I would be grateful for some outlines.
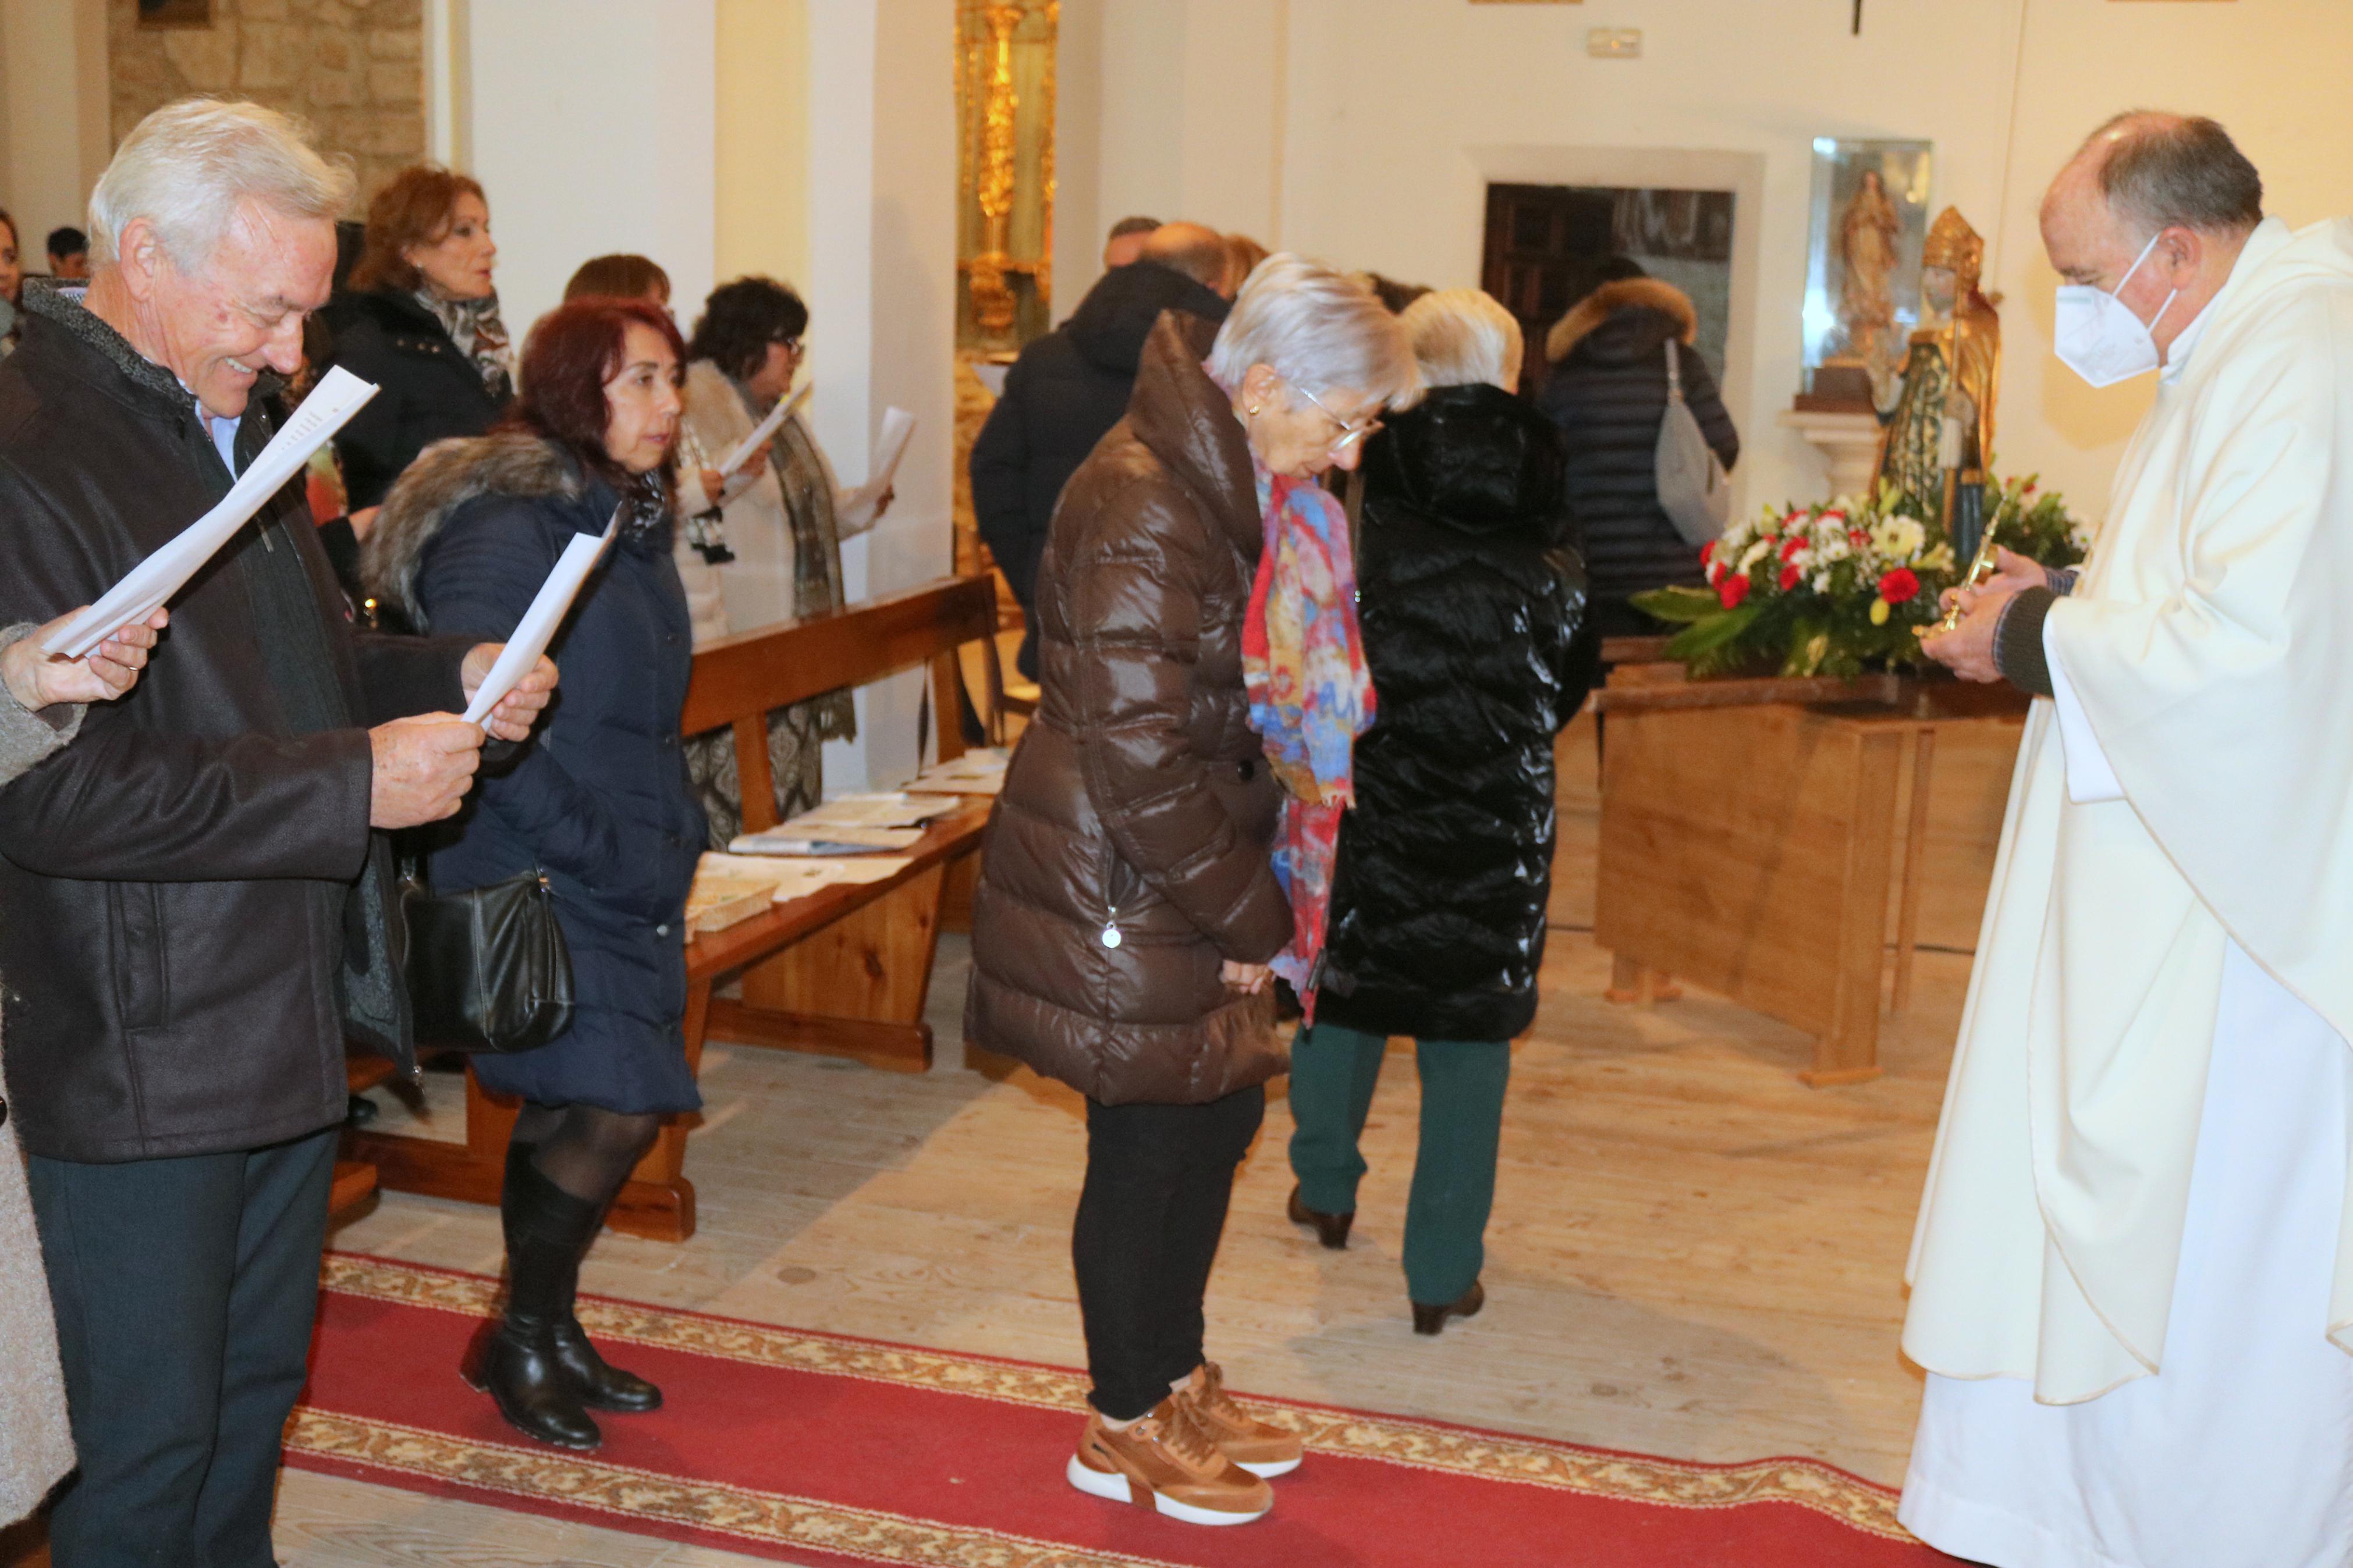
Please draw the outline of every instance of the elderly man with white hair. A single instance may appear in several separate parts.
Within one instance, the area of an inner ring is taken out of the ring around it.
[[[2002,1568],[2300,1568],[2345,1563],[2353,1542],[2353,1222],[2346,1202],[2353,1096],[2353,223],[2336,219],[2298,232],[2263,214],[2260,176],[2212,121],[2137,111],[2105,125],[2059,175],[2042,205],[2042,235],[2060,288],[2056,353],[2096,387],[2158,370],[2157,395],[2116,477],[2108,520],[2080,577],[2051,577],[2016,556],[1930,651],[1973,679],[2004,678],[2040,696],[2025,736],[1913,1258],[1905,1349],[1930,1375],[1900,1517],[1933,1546]]]
[[[385,831],[432,822],[455,812],[476,768],[484,731],[457,716],[497,651],[486,645],[356,637],[298,490],[277,496],[174,601],[165,648],[135,691],[85,716],[78,739],[0,791],[0,964],[10,995],[7,1076],[56,1313],[78,1473],[58,1496],[50,1527],[57,1568],[138,1563],[266,1565],[280,1430],[303,1382],[350,1036],[406,1061],[411,1054]],[[223,497],[272,433],[260,394],[299,365],[302,318],[326,300],[350,174],[323,162],[290,120],[248,104],[195,100],[157,110],[125,139],[90,199],[94,276],[86,294],[37,283],[22,344],[0,373],[0,624],[43,620],[87,602]],[[522,740],[554,677],[544,664],[487,724],[501,740]]]

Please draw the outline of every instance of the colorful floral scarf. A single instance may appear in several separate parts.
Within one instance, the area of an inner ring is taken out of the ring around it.
[[[1255,474],[1266,533],[1244,624],[1242,655],[1250,724],[1262,737],[1269,763],[1286,794],[1272,864],[1295,913],[1293,937],[1271,967],[1294,986],[1313,1023],[1341,816],[1354,800],[1353,742],[1374,721],[1376,703],[1355,607],[1356,580],[1345,512],[1336,498],[1319,485],[1272,474],[1261,466]]]

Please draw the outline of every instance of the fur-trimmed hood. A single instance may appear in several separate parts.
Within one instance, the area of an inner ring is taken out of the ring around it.
[[[1697,314],[1688,296],[1670,283],[1655,279],[1639,278],[1604,283],[1569,310],[1549,331],[1545,346],[1548,361],[1557,363],[1566,360],[1579,343],[1620,311],[1651,310],[1667,318],[1676,337],[1687,345],[1696,342]],[[1643,350],[1646,353],[1656,347],[1655,342]]]
[[[536,435],[512,431],[440,441],[426,448],[393,486],[362,549],[361,572],[367,592],[398,609],[418,633],[430,630],[427,618],[414,592],[423,553],[456,509],[467,501],[484,495],[578,498],[587,488],[579,466],[559,447]]]

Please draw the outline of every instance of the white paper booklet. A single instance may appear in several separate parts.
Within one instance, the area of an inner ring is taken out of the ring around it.
[[[765,447],[786,419],[806,402],[813,390],[813,383],[805,385],[789,398],[780,399],[776,406],[720,463],[719,471],[723,477],[733,475],[756,452]]]
[[[728,850],[733,854],[791,857],[832,857],[875,854],[911,848],[922,841],[925,832],[922,827],[880,828],[848,826],[823,827],[814,831],[781,826],[758,833],[740,835],[729,842]]]
[[[577,534],[570,541],[484,679],[463,718],[478,725],[534,666],[548,646],[589,574],[617,532],[622,510],[617,507],[602,535]]]
[[[936,764],[918,776],[906,786],[911,791],[955,795],[995,795],[1002,791],[1009,759],[1006,752],[992,747],[965,752],[963,755]]]
[[[894,405],[886,409],[868,480],[843,496],[838,510],[853,530],[871,521],[883,495],[890,489],[899,463],[905,452],[916,422],[911,413]]]
[[[910,794],[895,791],[869,794],[850,794],[833,798],[784,824],[785,828],[795,834],[815,837],[836,827],[898,827],[915,826],[959,809],[965,803],[952,795]]]
[[[236,481],[226,498],[123,576],[103,597],[42,644],[45,652],[81,658],[116,629],[144,619],[163,605],[273,497],[378,389],[339,366],[331,370]]]

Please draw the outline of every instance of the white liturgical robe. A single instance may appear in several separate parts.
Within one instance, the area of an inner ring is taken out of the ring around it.
[[[2116,478],[2109,517],[2075,595],[2052,606],[2044,638],[2069,713],[2038,702],[2027,726],[1912,1259],[1905,1351],[1932,1375],[1905,1513],[1933,1544],[2008,1568],[2284,1568],[2353,1561],[2347,1494],[2353,1467],[2353,1247],[2347,1247],[2347,1056],[2353,1022],[2353,223],[2331,222],[2297,233],[2266,220],[2168,370]]]

